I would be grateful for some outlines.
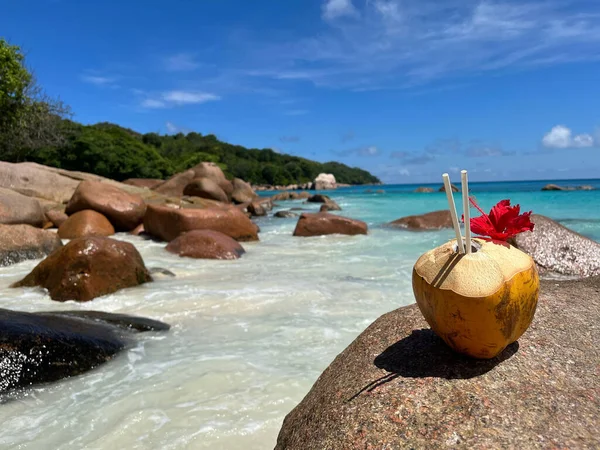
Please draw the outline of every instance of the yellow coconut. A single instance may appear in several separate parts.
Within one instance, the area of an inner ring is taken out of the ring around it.
[[[413,288],[418,306],[433,331],[456,351],[477,358],[487,359],[495,357],[524,333],[531,323],[536,309],[539,289],[539,279],[536,267],[531,257],[508,244],[488,242],[480,239],[473,239],[473,248],[478,250],[470,254],[457,254],[455,239],[422,255],[415,264],[413,271]]]

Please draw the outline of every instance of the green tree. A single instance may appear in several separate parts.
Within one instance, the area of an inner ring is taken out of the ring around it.
[[[30,153],[51,145],[55,145],[63,142],[62,126],[62,118],[70,115],[69,109],[59,100],[53,99],[46,94],[37,83],[34,76],[25,65],[25,58],[20,48],[10,44],[4,39],[0,38],[0,157],[5,160],[14,161],[25,160]]]

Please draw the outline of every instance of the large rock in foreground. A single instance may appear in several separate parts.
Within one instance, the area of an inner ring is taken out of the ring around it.
[[[61,239],[73,239],[92,236],[110,236],[115,234],[115,230],[111,223],[104,215],[92,210],[82,210],[69,217],[58,229],[58,234]]]
[[[33,269],[33,271],[22,280],[10,287],[27,287],[40,286],[47,289],[51,298],[58,301],[74,300],[79,301],[88,301],[100,296],[112,293],[121,289],[136,286],[153,280],[138,251],[132,244],[104,237],[88,237],[73,240],[50,255]]]
[[[600,275],[600,244],[573,231],[545,216],[533,214],[530,218],[535,225],[534,231],[521,233],[514,238],[513,244],[533,258],[539,268],[541,276],[555,274],[573,277],[586,277]]]
[[[54,231],[47,231],[28,225],[0,225],[0,266],[6,266],[18,263],[25,260],[43,258],[63,246],[62,241]]]
[[[308,237],[334,234],[353,235],[363,235],[367,234],[367,224],[359,220],[352,219],[331,214],[324,212],[320,212],[315,214],[309,213],[303,213],[299,219],[294,232],[294,236]]]
[[[171,241],[183,233],[194,230],[212,230],[220,232],[238,241],[258,241],[257,227],[243,212],[233,206],[229,207],[197,209],[185,209],[173,208],[165,206],[149,205],[144,220],[145,233],[165,241]]]
[[[244,248],[236,241],[230,237],[222,233],[211,230],[194,230],[185,233],[176,238],[167,245],[166,250],[184,257],[203,259],[214,259],[231,260],[240,258],[245,252]]]
[[[128,231],[132,230],[142,222],[145,213],[146,205],[142,197],[136,194],[131,194],[107,183],[92,181],[84,181],[80,183],[68,204],[65,212],[70,215],[83,210],[94,210],[106,216],[118,231]]]
[[[26,224],[38,227],[42,227],[46,221],[43,209],[40,204],[36,199],[31,198],[9,189],[0,188],[0,224]]]
[[[388,227],[405,229],[414,231],[435,230],[446,228],[452,228],[453,226],[451,216],[449,210],[441,210],[419,215],[407,216],[396,220],[387,224]]]
[[[536,316],[530,328],[519,340],[493,360],[474,360],[452,352],[440,339],[429,330],[416,305],[400,308],[381,317],[368,328],[327,368],[301,403],[285,418],[277,443],[277,449],[315,449],[394,448],[437,449],[510,448],[519,449],[542,448],[600,448],[598,425],[600,421],[600,349],[600,277],[578,281],[543,281]]]
[[[46,383],[81,374],[112,359],[118,352],[127,346],[129,339],[123,334],[122,328],[132,331],[169,330],[169,325],[145,318],[91,311],[76,311],[37,313],[27,313],[0,309],[0,359],[1,363],[0,378],[0,393],[39,384]]]

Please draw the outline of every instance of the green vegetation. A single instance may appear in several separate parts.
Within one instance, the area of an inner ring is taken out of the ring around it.
[[[334,174],[338,183],[357,184],[379,183],[378,178],[359,168],[352,168],[337,162],[320,163],[303,158],[277,153],[270,149],[249,149],[219,141],[213,134],[205,135],[193,132],[187,134],[163,135],[153,133],[141,134],[114,124],[106,123],[83,125],[66,119],[69,111],[62,103],[46,96],[36,84],[34,78],[24,65],[24,58],[19,48],[0,39],[0,159],[11,162],[30,161],[69,170],[89,172],[117,180],[132,178],[164,178],[185,170],[201,162],[209,161],[219,164],[229,178],[238,177],[255,184],[286,185],[311,181],[321,172]]]

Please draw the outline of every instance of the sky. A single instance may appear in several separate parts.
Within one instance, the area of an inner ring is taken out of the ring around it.
[[[110,121],[141,132],[173,133],[195,131],[248,147],[264,148],[321,161],[336,160],[368,170],[388,183],[422,183],[439,181],[445,171],[458,181],[458,171],[468,169],[472,181],[600,178],[600,0],[169,0],[104,0],[100,2],[77,0],[0,0],[0,36],[23,48],[29,65],[48,94],[59,97],[72,108],[75,120],[85,123]]]

